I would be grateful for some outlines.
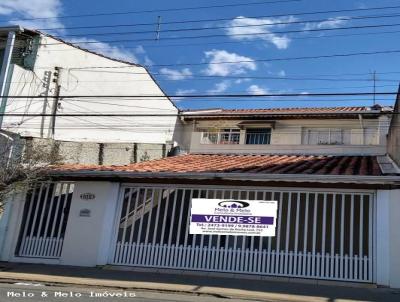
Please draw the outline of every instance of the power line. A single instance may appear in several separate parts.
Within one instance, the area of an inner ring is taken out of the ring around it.
[[[264,15],[248,16],[248,18],[270,18],[285,17],[289,15],[293,16],[312,15],[320,14],[337,13],[343,13],[361,11],[382,10],[391,9],[395,9],[400,8],[400,5],[396,6],[388,6],[368,8],[347,9],[337,10],[316,11],[306,12],[295,12],[282,14]],[[153,26],[157,24],[155,21],[151,23],[136,23],[109,25],[82,26],[69,27],[47,28],[40,28],[37,30],[52,30],[69,29],[67,30],[76,29],[81,29],[104,28],[126,27],[149,26]],[[227,21],[231,20],[236,17],[232,17],[228,18],[218,18],[210,19],[190,20],[176,21],[162,22],[163,25],[174,24],[197,23],[206,22],[223,21]]]
[[[198,31],[208,30],[215,29],[224,29],[256,27],[263,27],[281,25],[288,25],[310,23],[318,23],[327,21],[328,22],[331,20],[325,18],[324,19],[297,21],[290,21],[268,22],[256,24],[237,25],[225,26],[212,26],[206,27],[188,28],[166,29],[162,30],[162,33],[175,32]],[[132,34],[152,34],[157,33],[157,30],[150,30],[148,31],[139,31],[117,32],[95,33],[76,34],[72,34],[62,35],[62,37],[70,37],[93,36],[123,35]],[[398,14],[385,15],[353,16],[335,17],[334,21],[341,21],[360,20],[369,19],[388,18],[399,17],[400,14],[396,13]],[[239,18],[233,20],[241,20]]]
[[[163,47],[188,47],[195,46],[214,45],[237,44],[249,44],[254,42],[252,41],[264,41],[264,38],[254,38],[251,42],[243,40],[230,41],[226,41],[210,42],[205,41],[201,43],[184,43],[176,44],[178,43],[170,44],[163,44],[162,41],[158,41],[156,44],[142,44],[140,45],[146,48],[156,48],[162,50]],[[366,36],[377,35],[392,34],[400,33],[399,29],[394,31],[367,32],[361,33],[335,34],[336,35],[309,36],[299,36],[295,37],[291,36],[290,39],[293,40],[321,39],[330,38],[343,37]],[[46,51],[62,52],[67,51],[81,51],[86,49],[84,48],[78,46],[74,48],[58,49],[47,49]],[[86,48],[93,52],[98,52],[112,50],[115,48],[110,46],[111,47],[97,47],[92,50],[88,47]],[[133,46],[123,46],[124,49],[133,49],[137,48],[137,45]],[[23,49],[23,47],[17,47],[15,48]],[[156,40],[152,40],[153,43]]]
[[[259,5],[266,4],[270,4],[294,2],[300,2],[304,0],[276,0],[274,1],[261,1],[244,3],[230,4],[219,5],[205,6],[187,7],[179,8],[173,8],[153,10],[128,11],[120,12],[104,13],[88,14],[72,15],[68,15],[53,17],[30,18],[18,19],[13,19],[5,20],[2,22],[19,21],[29,21],[38,20],[61,19],[73,18],[94,17],[101,16],[122,15],[137,14],[166,12],[175,11],[196,10],[216,8],[237,7],[244,6]]]
[[[395,115],[400,114],[399,112],[361,112],[355,111],[353,112],[337,112],[305,113],[271,113],[266,112],[264,113],[225,113],[203,114],[205,113],[199,114],[183,115],[185,117],[189,118],[212,117],[238,117],[246,115],[258,116],[267,115],[285,116],[290,115],[299,115],[303,116],[306,115],[312,116],[314,115],[319,116],[323,115],[327,116],[336,115],[342,115],[344,116],[348,115],[352,116],[361,114],[364,115],[375,115],[380,114]],[[0,115],[1,116],[12,116],[16,117],[18,116],[27,117],[31,116],[38,117],[50,117],[54,116],[61,117],[123,117],[181,117],[182,114],[157,114],[153,113],[147,114],[141,114],[117,113],[119,114],[111,113],[85,113],[67,114],[61,113],[53,114],[39,113],[29,114],[9,113],[4,113]]]
[[[368,52],[346,53],[326,55],[312,56],[290,57],[281,58],[259,59],[244,60],[230,61],[212,62],[194,63],[186,63],[164,64],[155,64],[146,67],[166,67],[189,66],[214,65],[225,64],[247,63],[256,62],[265,62],[280,61],[299,60],[318,59],[327,58],[342,57],[361,56],[366,55],[389,54],[400,53],[400,50],[397,49],[393,50],[388,50]],[[68,69],[70,70],[98,69],[111,69],[132,68],[132,66],[124,65],[122,66],[98,66],[78,67],[74,67]],[[52,67],[35,67],[38,69],[47,69]]]
[[[343,96],[370,96],[375,94],[371,92],[331,92],[329,93],[285,93],[255,94],[203,94],[181,95],[114,95],[80,95],[58,96],[44,96],[16,95],[4,95],[0,96],[0,98],[28,98],[32,99],[43,98],[61,98],[59,99],[68,98],[170,98],[174,97],[179,98],[210,98],[208,97],[217,98],[236,98],[251,97],[249,98],[258,97],[320,97]],[[397,92],[376,92],[375,95],[386,96],[397,95]]]
[[[294,81],[319,81],[342,82],[372,82],[372,80],[368,78],[325,78],[303,77],[274,76],[233,76],[201,75],[197,74],[185,75],[180,75],[172,76],[166,73],[152,73],[152,75],[163,77],[168,77],[166,78],[158,78],[157,81],[183,81],[206,80],[224,79],[245,80],[255,79],[256,80],[271,80]],[[154,82],[154,79],[131,79],[129,80],[112,80],[114,81],[106,80],[79,80],[79,83],[109,83],[115,85],[112,83],[120,83],[127,82],[125,83],[148,82]],[[399,82],[399,79],[393,79],[381,78],[378,82]],[[76,70],[83,72],[96,72],[94,73],[102,72],[111,73],[113,72],[98,70]],[[148,73],[142,73],[116,72],[116,74],[141,74],[145,75]],[[27,83],[24,81],[7,81],[8,84],[13,83]],[[169,77],[177,77],[175,78],[167,78]]]
[[[342,30],[356,29],[377,28],[392,27],[399,26],[400,22],[395,24],[389,24],[369,25],[351,26],[345,27],[325,28],[307,29],[297,30],[275,31],[250,33],[232,34],[216,34],[195,36],[165,37],[159,39],[162,40],[179,40],[194,39],[213,38],[222,37],[226,38],[233,37],[261,36],[267,36],[279,34],[303,33],[314,32]],[[131,39],[109,40],[79,41],[71,44],[75,45],[88,44],[118,43],[123,42],[139,42],[154,41],[154,38],[148,38],[144,39]],[[59,45],[65,44],[65,42],[56,42],[52,43],[39,43],[38,45],[42,46],[46,46]]]

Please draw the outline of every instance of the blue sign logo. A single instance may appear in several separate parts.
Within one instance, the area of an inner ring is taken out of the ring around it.
[[[219,206],[225,208],[245,208],[249,206],[250,204],[246,202],[242,201],[232,200],[225,200],[227,201],[222,201],[218,203]]]

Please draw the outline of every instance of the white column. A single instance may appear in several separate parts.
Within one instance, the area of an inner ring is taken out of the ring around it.
[[[119,184],[110,182],[100,181],[86,182],[77,182],[75,185],[64,241],[60,263],[66,265],[89,266],[103,265],[107,263],[108,256],[112,247],[112,239],[118,200]],[[82,199],[81,194],[90,193],[95,195],[95,199]]]
[[[0,219],[0,261],[9,261],[13,258],[18,238],[19,231],[22,221],[22,215],[24,203],[25,196],[25,192],[20,192],[11,196],[9,200],[7,201],[3,215]]]
[[[400,190],[391,190],[390,193],[391,196],[390,201],[390,214],[389,218],[390,222],[390,233],[389,237],[390,247],[390,282],[389,286],[392,288],[400,288]]]
[[[7,81],[10,68],[11,59],[14,46],[15,38],[16,34],[12,31],[8,33],[8,37],[6,41],[6,46],[3,58],[0,58],[0,60],[3,60],[2,65],[2,67],[0,73],[0,96],[2,96],[0,99],[0,113],[1,113],[5,112],[6,108],[6,106],[7,98],[3,97],[5,94],[7,85],[6,81]],[[0,129],[1,129],[3,118],[3,116],[0,116]]]
[[[390,191],[386,190],[377,190],[376,211],[376,282],[378,285],[389,286],[390,270],[390,243],[389,230],[390,224],[389,220],[390,208]]]

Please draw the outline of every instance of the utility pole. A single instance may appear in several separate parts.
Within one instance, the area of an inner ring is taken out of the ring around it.
[[[157,21],[156,36],[156,40],[158,41],[160,37],[161,21],[161,16],[158,16]]]
[[[376,72],[374,69],[373,74],[373,105],[377,104],[376,103]]]
[[[60,90],[61,86],[59,83],[59,81],[61,69],[60,67],[55,67],[56,72],[54,72],[54,77],[53,81],[55,84],[55,95],[53,98],[53,100],[50,124],[48,137],[54,138],[55,134],[56,117],[59,104],[60,94]]]

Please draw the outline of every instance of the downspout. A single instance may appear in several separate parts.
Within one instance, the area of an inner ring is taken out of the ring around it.
[[[4,136],[6,138],[11,141],[11,145],[8,155],[6,165],[6,167],[7,169],[11,161],[12,157],[13,150],[14,146],[14,140],[11,136],[6,134],[7,133],[0,132],[0,135]]]
[[[361,144],[364,145],[364,139],[365,135],[364,131],[365,131],[364,129],[364,125],[363,118],[361,114],[359,114],[358,117],[359,117],[361,132]]]
[[[7,99],[8,98],[4,97],[6,91],[7,83],[7,79],[9,74],[11,59],[15,41],[15,37],[16,35],[14,31],[9,31],[4,54],[2,67],[0,73],[0,96],[1,100],[0,111],[0,129],[2,128],[3,116],[5,112],[6,107]]]

